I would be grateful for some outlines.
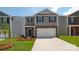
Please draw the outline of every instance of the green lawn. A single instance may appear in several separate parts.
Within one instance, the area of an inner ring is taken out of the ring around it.
[[[59,36],[59,38],[70,43],[79,47],[79,36]]]
[[[24,41],[18,41],[15,39],[5,39],[7,40],[0,41],[0,43],[5,43],[10,42],[14,43],[14,46],[11,48],[4,50],[7,51],[31,51],[32,48],[35,41],[35,39]]]

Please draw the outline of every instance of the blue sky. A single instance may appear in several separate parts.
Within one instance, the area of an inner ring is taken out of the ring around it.
[[[61,15],[62,15],[70,10],[72,7],[56,7],[58,8],[54,7],[0,7],[0,11],[1,11],[9,15],[14,16],[27,16],[32,15],[46,8],[52,9],[53,11]]]
[[[71,9],[73,8],[71,7],[60,7],[59,9],[58,7],[57,13],[61,15],[62,15],[67,12]]]

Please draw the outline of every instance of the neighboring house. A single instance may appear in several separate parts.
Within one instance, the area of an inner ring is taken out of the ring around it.
[[[59,16],[58,21],[59,21],[58,23],[59,25],[58,24],[59,29],[58,33],[59,31],[59,35],[64,35],[75,36],[79,36],[79,11],[75,11],[77,12],[74,12],[66,16]]]
[[[79,11],[77,11],[67,16],[67,27],[68,35],[71,35],[69,36],[74,35],[78,36],[79,34]]]
[[[21,36],[28,37],[35,37],[39,38],[44,37],[44,38],[49,37],[54,37],[60,35],[71,35],[69,36],[74,35],[79,35],[79,18],[78,14],[79,16],[79,11],[77,11],[69,15],[65,16],[63,16],[65,15],[61,16],[52,11],[48,9],[45,9],[31,16],[7,16],[9,15],[5,16],[7,15],[0,16],[0,17],[6,18],[7,19],[7,23],[11,24],[10,25],[10,36],[13,37]],[[1,20],[3,19],[1,18],[0,19]],[[1,22],[0,20],[1,23],[2,25],[2,21]],[[1,29],[1,25],[0,27]]]
[[[6,23],[10,25],[10,16],[2,12],[0,12],[0,32],[2,32],[3,28],[2,27],[3,23]]]

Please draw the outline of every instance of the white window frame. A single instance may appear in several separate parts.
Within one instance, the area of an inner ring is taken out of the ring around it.
[[[54,17],[56,16],[48,16],[50,17],[49,21],[50,20],[49,22],[50,24],[52,19],[54,23],[55,18],[54,20]],[[56,22],[57,20],[57,15],[56,17]]]
[[[42,20],[43,20],[42,17],[44,16],[36,16],[38,17],[37,22],[38,23],[43,23]],[[41,22],[38,21],[41,20]],[[40,18],[40,19],[39,20],[39,18]]]

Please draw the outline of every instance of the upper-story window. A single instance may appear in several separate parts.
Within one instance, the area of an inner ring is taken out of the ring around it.
[[[56,22],[56,16],[49,16],[49,22]]]
[[[9,16],[8,18],[7,16],[7,24],[9,24],[10,20]]]
[[[3,24],[3,17],[0,17],[0,24]]]
[[[36,17],[37,19],[37,23],[43,23],[44,21],[44,17],[42,16],[38,16]]]
[[[12,21],[14,20],[14,17],[11,17]]]
[[[68,24],[72,24],[75,23],[75,19],[77,18],[74,17],[68,17]]]
[[[32,18],[26,18],[27,22],[32,22]]]

